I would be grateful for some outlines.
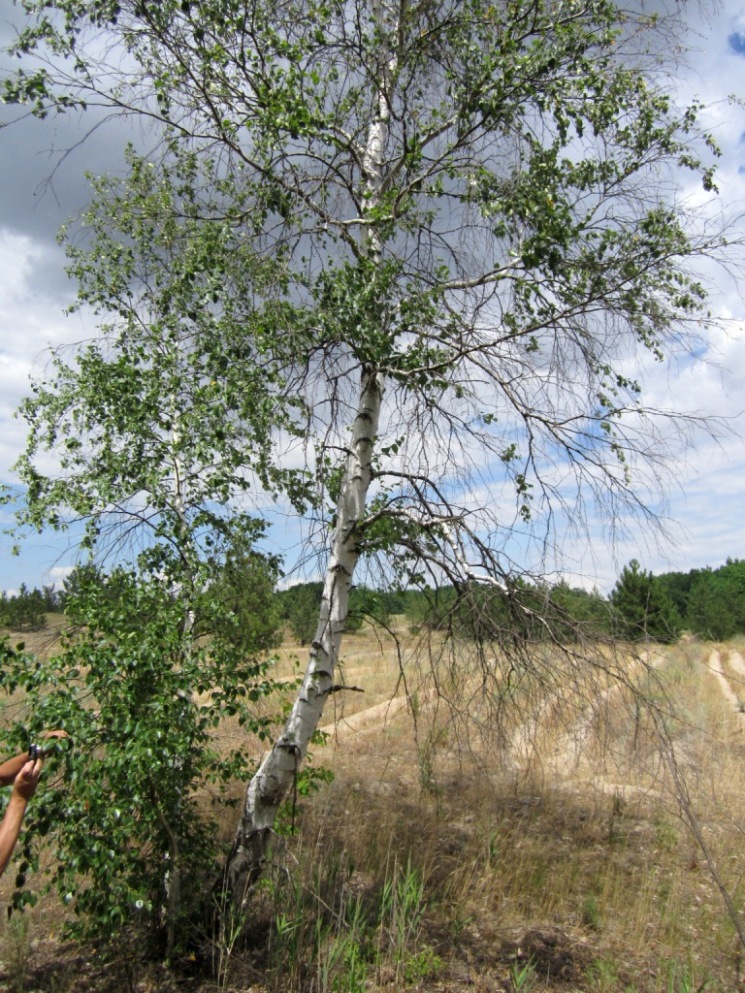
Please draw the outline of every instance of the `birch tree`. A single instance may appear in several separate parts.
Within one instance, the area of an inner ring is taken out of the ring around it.
[[[245,340],[257,340],[301,400],[306,466],[284,479],[277,431],[272,447],[273,492],[321,518],[325,588],[305,678],[283,732],[250,782],[228,866],[227,879],[238,901],[262,864],[277,809],[293,781],[332,689],[352,581],[361,556],[379,556],[392,582],[447,582],[466,595],[475,585],[502,599],[518,621],[538,611],[515,581],[532,540],[547,549],[560,540],[565,515],[580,530],[589,515],[649,514],[643,497],[670,448],[675,419],[645,406],[634,360],[645,353],[661,360],[691,349],[694,332],[706,333],[705,289],[696,274],[697,257],[715,255],[723,244],[676,192],[681,173],[713,193],[714,144],[697,130],[695,107],[676,108],[658,66],[666,19],[604,0],[167,0],[24,0],[29,19],[14,47],[22,68],[5,82],[5,99],[40,115],[96,108],[141,116],[154,124],[152,169],[191,155],[210,166],[212,182],[188,184],[191,214],[207,229],[217,225],[250,247],[252,259],[275,267],[280,305],[251,319],[251,279],[216,288],[208,306],[216,313],[240,300],[246,311]],[[515,628],[504,641],[512,651],[519,642]]]

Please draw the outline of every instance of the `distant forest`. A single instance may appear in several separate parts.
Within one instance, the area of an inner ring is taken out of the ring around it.
[[[610,635],[631,641],[648,640],[670,643],[686,631],[705,639],[721,641],[745,632],[745,560],[730,559],[722,566],[653,575],[634,560],[624,567],[610,596],[561,583],[539,587],[525,584],[521,603],[534,610],[521,611],[525,623],[550,613],[553,631],[564,622],[567,639],[581,630],[601,636]],[[388,625],[395,615],[405,615],[412,630],[447,630],[467,638],[487,638],[508,630],[515,618],[500,592],[481,586],[457,589],[451,586],[382,591],[360,586],[353,590],[346,630],[358,630],[366,620]],[[286,628],[303,645],[314,637],[322,588],[321,582],[299,583],[260,598],[266,616],[262,622],[278,632]],[[15,631],[44,629],[48,613],[64,613],[67,600],[76,587],[79,570],[74,570],[61,591],[49,586],[30,590],[22,585],[17,595],[0,594],[0,627]],[[230,576],[231,601],[228,605],[232,617],[248,621],[256,602],[255,585],[268,579],[256,575],[256,563],[245,577]],[[101,588],[115,589],[101,572]],[[535,635],[540,638],[540,623],[535,624]]]

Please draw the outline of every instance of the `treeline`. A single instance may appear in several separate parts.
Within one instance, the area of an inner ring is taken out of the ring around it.
[[[63,610],[63,594],[52,586],[45,586],[40,590],[36,588],[30,590],[22,583],[17,594],[9,595],[4,591],[0,595],[0,628],[6,628],[18,631],[42,629],[46,624],[46,614]]]
[[[279,591],[277,595],[281,620],[285,623],[294,637],[303,645],[310,643],[316,631],[323,586],[321,582],[298,583],[286,589]],[[366,619],[384,625],[388,624],[393,615],[410,614],[408,605],[412,596],[412,592],[395,590],[380,591],[361,586],[352,589],[349,604],[349,612],[345,625],[345,631],[355,631],[361,628]]]
[[[581,636],[614,637],[632,641],[647,640],[672,643],[684,630],[709,640],[725,640],[745,631],[745,560],[730,559],[721,567],[653,575],[634,560],[624,567],[610,596],[561,583],[536,586],[518,582],[513,596],[506,596],[502,590],[478,584],[460,590],[450,587],[382,591],[361,586],[352,589],[346,631],[358,631],[367,619],[386,626],[394,615],[405,616],[411,630],[447,631],[476,641],[518,633],[536,638],[547,636],[568,640]],[[276,590],[277,571],[260,567],[258,557],[230,558],[224,579],[227,618],[239,628],[262,626],[263,641],[269,644],[273,637],[266,633],[284,627],[303,645],[310,643],[315,633],[322,592],[321,582],[300,583],[283,590]],[[90,566],[73,571],[61,591],[50,586],[29,590],[23,584],[16,595],[0,594],[0,627],[20,631],[44,628],[48,612],[64,612],[66,598],[76,587],[79,575]]]
[[[692,569],[688,572],[670,572],[656,577],[657,583],[676,611],[680,629],[689,631],[703,638],[714,640],[726,640],[738,634],[745,633],[745,560],[728,558],[725,564],[717,568]]]
[[[657,641],[674,641],[685,631],[707,640],[723,641],[745,632],[745,561],[728,558],[725,564],[717,568],[693,569],[687,572],[672,572],[655,575],[642,569],[635,559],[624,568],[609,599],[615,616],[616,633],[634,639],[646,636]]]
[[[354,588],[350,595],[350,610],[345,626],[346,631],[357,631],[367,619],[386,626],[395,615],[405,617],[412,632],[426,630],[447,632],[472,640],[485,640],[508,636],[520,629],[520,634],[541,638],[550,630],[557,638],[570,639],[578,635],[581,627],[583,634],[609,635],[613,629],[610,603],[599,592],[570,588],[565,582],[552,586],[534,586],[518,584],[515,596],[508,596],[498,588],[475,584],[456,589],[450,585],[433,588],[379,591],[362,586]],[[301,644],[308,644],[314,636],[322,593],[322,583],[298,584],[279,592],[280,617]]]
[[[706,639],[725,640],[745,631],[745,561],[730,559],[718,569],[708,568],[654,575],[634,560],[624,567],[609,596],[563,583],[537,585],[517,583],[514,597],[507,596],[501,590],[478,584],[459,590],[447,585],[438,588],[380,591],[358,586],[352,592],[346,630],[358,630],[367,618],[387,625],[394,615],[405,615],[411,629],[445,630],[475,640],[519,633],[538,638],[550,636],[568,641],[579,636],[613,637],[631,641],[651,640],[663,643],[675,642],[684,630]],[[298,584],[277,593],[280,619],[302,645],[309,643],[314,635],[322,591],[321,582]]]

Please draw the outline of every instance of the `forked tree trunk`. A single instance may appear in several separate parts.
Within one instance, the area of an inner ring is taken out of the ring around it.
[[[265,757],[249,785],[243,811],[226,868],[226,882],[235,905],[241,906],[251,885],[261,872],[279,805],[293,786],[300,764],[305,757],[311,736],[318,726],[334,682],[334,674],[348,611],[349,594],[358,557],[358,534],[356,528],[364,513],[372,475],[372,458],[378,427],[383,387],[382,377],[373,368],[364,368],[361,376],[360,397],[337,508],[337,517],[324,584],[320,614],[303,683],[280,738]]]

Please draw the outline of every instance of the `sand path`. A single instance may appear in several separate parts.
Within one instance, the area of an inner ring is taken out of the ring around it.
[[[708,659],[708,669],[715,677],[725,698],[731,705],[737,717],[741,722],[745,722],[745,715],[740,706],[740,698],[734,690],[724,670],[720,652],[712,649]],[[730,665],[739,675],[745,677],[745,661],[736,651],[729,654]]]
[[[537,765],[555,781],[576,779],[584,755],[595,734],[598,715],[610,705],[621,687],[619,683],[614,683],[597,694],[594,700],[583,707],[579,715],[559,733],[551,744],[541,740],[542,727],[546,718],[551,719],[551,711],[563,707],[568,710],[572,702],[559,689],[549,701],[544,701],[539,711],[516,728],[503,755],[503,761],[518,774],[526,772]],[[346,741],[355,736],[367,737],[377,732],[385,732],[405,721],[410,712],[409,702],[405,696],[399,696],[365,708],[352,715],[328,722],[320,729],[333,737],[332,743]],[[627,676],[645,666],[652,669],[659,668],[665,656],[648,654],[628,668]],[[596,773],[593,778],[600,790],[618,791],[618,783],[607,782]],[[419,706],[424,710],[429,709],[437,696],[434,688],[420,700]],[[741,660],[743,677],[745,678],[745,660]]]

